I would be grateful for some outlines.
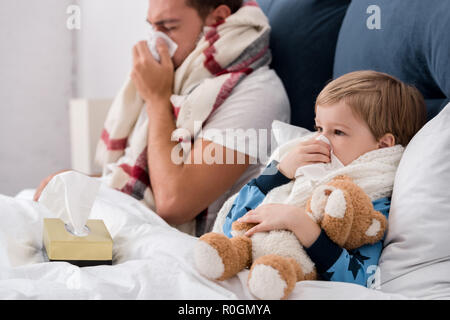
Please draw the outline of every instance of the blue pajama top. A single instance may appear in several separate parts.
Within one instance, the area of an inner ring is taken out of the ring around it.
[[[340,247],[332,241],[330,239],[323,230],[318,238],[310,247],[305,249],[311,260],[315,263],[316,269],[321,280],[338,281],[359,284],[368,287],[372,287],[383,245],[383,239],[371,245],[365,245],[359,248],[349,251]],[[276,169],[277,162],[273,161],[258,178],[252,180],[241,189],[232,206],[228,213],[223,227],[223,231],[225,235],[231,238],[231,224],[239,218],[243,216],[249,211],[254,209],[262,202],[269,191],[291,181]],[[380,212],[388,219],[391,198],[381,198],[373,202],[374,209]]]

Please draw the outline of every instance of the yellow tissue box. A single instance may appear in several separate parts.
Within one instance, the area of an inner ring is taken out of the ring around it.
[[[78,237],[72,234],[67,231],[64,223],[61,219],[49,218],[44,218],[43,241],[49,261],[65,261],[80,266],[92,266],[105,264],[112,265],[112,253],[113,241],[103,221],[101,220],[88,220],[86,224],[90,231],[88,235],[83,237]]]

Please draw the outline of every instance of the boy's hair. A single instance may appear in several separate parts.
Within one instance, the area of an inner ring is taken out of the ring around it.
[[[353,113],[366,122],[374,137],[378,140],[386,134],[391,133],[395,138],[395,143],[406,146],[412,138],[426,122],[426,108],[423,96],[414,86],[408,85],[388,74],[368,70],[352,72],[344,75],[332,81],[322,90],[317,98],[315,108],[319,105],[330,105],[342,101],[351,107]]]
[[[186,4],[190,7],[195,8],[198,12],[200,17],[203,19],[213,10],[222,5],[227,5],[231,10],[232,14],[236,12],[243,4],[243,0],[186,0]]]

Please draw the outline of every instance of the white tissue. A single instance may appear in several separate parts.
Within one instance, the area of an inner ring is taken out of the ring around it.
[[[150,51],[155,59],[159,62],[160,62],[160,56],[158,52],[156,47],[156,43],[158,38],[161,38],[166,42],[170,56],[172,58],[178,48],[178,45],[168,36],[162,32],[158,31],[157,32],[154,28],[150,27],[148,35],[148,38],[147,43]]]
[[[307,178],[314,181],[318,181],[332,171],[345,167],[340,160],[334,155],[333,150],[331,150],[330,161],[329,163],[319,163],[300,167],[296,170],[295,177],[296,178],[301,175],[303,175]],[[320,140],[330,145],[331,145],[330,141],[323,135],[321,135],[316,138],[316,140]]]
[[[87,236],[89,232],[86,223],[90,215],[92,207],[98,192],[101,185],[100,181],[80,173],[73,171],[68,171],[55,176],[47,185],[40,195],[39,202],[45,206],[66,224],[67,230],[77,236]]]

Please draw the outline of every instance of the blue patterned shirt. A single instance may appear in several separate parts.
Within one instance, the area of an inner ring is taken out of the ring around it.
[[[320,236],[310,247],[305,249],[315,265],[320,278],[324,280],[348,282],[370,287],[375,279],[378,263],[383,247],[383,239],[371,245],[365,245],[359,248],[349,251],[340,247],[332,241],[322,229]],[[252,180],[241,189],[232,206],[227,216],[223,227],[223,231],[225,235],[231,238],[231,224],[239,218],[243,216],[249,211],[254,209],[262,202],[269,191],[291,181],[276,169],[277,162],[273,161],[258,178]],[[390,205],[390,198],[383,198],[373,201],[374,209],[380,212],[387,218],[389,213]]]

